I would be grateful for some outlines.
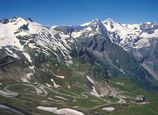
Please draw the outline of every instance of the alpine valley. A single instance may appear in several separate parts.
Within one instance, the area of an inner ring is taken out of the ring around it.
[[[12,17],[14,18],[0,20],[0,114],[3,115],[79,115],[158,115],[158,51],[158,24],[150,22],[146,22],[141,24],[121,24],[111,19],[107,19],[103,21],[97,19],[87,23],[79,25],[67,26],[59,26],[47,27],[35,22],[31,18],[25,19],[18,17]]]

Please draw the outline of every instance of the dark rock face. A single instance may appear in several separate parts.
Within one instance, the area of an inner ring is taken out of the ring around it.
[[[5,24],[9,23],[9,19],[5,18],[2,20],[0,20],[0,23]]]
[[[28,20],[32,22],[34,21],[29,17]]]
[[[74,31],[73,27],[69,26],[58,26],[60,27],[55,27],[54,30],[63,32],[63,33],[67,34],[71,34],[72,31]]]
[[[157,88],[152,85],[155,81],[156,82],[153,78],[141,65],[135,58],[131,53],[127,52],[122,48],[109,40],[109,38],[105,38],[105,37],[100,35],[96,35],[88,38],[82,38],[77,42],[76,43],[77,48],[74,48],[72,52],[72,56],[78,59],[84,63],[89,63],[93,65],[94,67],[98,67],[99,64],[100,72],[102,72],[104,75],[102,77],[104,76],[105,77],[107,70],[113,76],[117,77],[121,76],[125,76],[132,80],[140,86],[145,88],[148,89],[157,90]],[[147,83],[148,85],[148,86],[146,85]]]
[[[151,34],[156,30],[154,29],[158,29],[158,25],[153,23],[142,23],[144,24],[140,25],[140,29],[144,32],[149,33],[147,34]]]
[[[28,31],[29,29],[28,24],[25,24],[23,25],[18,29]]]

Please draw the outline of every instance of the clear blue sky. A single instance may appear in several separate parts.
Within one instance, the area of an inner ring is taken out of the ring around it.
[[[157,22],[158,24],[158,0],[0,0],[0,19],[5,18],[9,18],[15,16],[20,16],[26,18],[30,16],[33,20],[48,26],[57,25],[72,25],[84,23],[95,19],[98,18],[101,20],[103,20],[107,18],[111,18],[122,23],[140,23],[148,21]]]

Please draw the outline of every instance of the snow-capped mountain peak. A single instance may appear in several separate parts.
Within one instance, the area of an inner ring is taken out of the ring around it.
[[[109,18],[104,21],[100,21],[99,19],[93,20],[90,22],[84,24],[73,26],[58,26],[51,28],[46,27],[40,24],[35,22],[31,19],[26,20],[20,17],[13,17],[15,18],[1,20],[0,27],[0,48],[8,46],[11,47],[20,51],[24,51],[25,49],[24,50],[25,45],[30,47],[31,48],[37,48],[36,45],[43,47],[46,49],[55,51],[58,50],[63,54],[66,59],[70,58],[68,49],[70,49],[69,43],[73,43],[76,39],[76,38],[80,37],[84,38],[92,36],[99,34],[108,39],[110,38],[113,42],[123,47],[127,50],[131,48],[137,48],[148,47],[150,44],[149,39],[145,38],[158,37],[158,25],[150,22],[141,24],[120,24],[120,23]],[[27,37],[30,36],[29,39],[25,40],[21,40],[21,38]],[[46,50],[43,51],[47,54],[48,54]],[[37,36],[33,38],[32,36]],[[33,41],[35,43],[30,43]]]
[[[15,34],[18,30],[19,32],[19,28],[24,25],[27,24],[27,20],[26,22],[23,18],[17,17],[15,18],[9,19],[9,22],[5,23],[0,23],[0,47],[5,46],[15,46],[20,49],[22,49],[21,45],[20,45],[18,40],[17,40],[15,36],[16,36]]]
[[[90,25],[98,25],[102,24],[101,19],[100,21],[97,17],[94,21],[93,19],[89,24]]]
[[[86,26],[84,26],[92,29],[90,30],[97,31],[99,33],[103,33],[103,30],[105,33],[106,29],[102,22],[98,19],[92,21]]]
[[[84,27],[96,25],[102,25],[101,19],[100,21],[97,17],[96,19],[86,23],[79,25],[83,27]]]
[[[110,18],[107,18],[107,19],[102,22],[104,23],[117,23],[117,22]]]
[[[25,21],[25,19],[21,17],[16,16],[16,17],[11,18],[10,21],[11,22],[20,21],[18,22],[22,21]]]
[[[36,61],[45,61],[48,57],[59,62],[63,62],[68,65],[73,63],[73,56],[78,56],[82,58],[89,59],[89,55],[91,57],[98,54],[101,56],[101,60],[105,58],[109,60],[108,53],[110,53],[112,48],[114,52],[118,55],[119,51],[126,53],[128,53],[124,50],[130,51],[131,50],[138,50],[142,48],[151,47],[151,40],[150,42],[151,35],[158,36],[158,31],[156,34],[157,28],[157,24],[147,23],[138,25],[137,29],[133,29],[129,28],[134,25],[124,25],[112,20],[113,19],[108,19],[103,22],[97,19],[85,24],[73,26],[57,26],[53,28],[49,28],[42,25],[31,20],[26,20],[20,17],[13,17],[15,18],[2,20],[0,24],[0,48],[5,54],[2,55],[8,55],[31,63],[32,64],[35,62],[34,58],[38,57]],[[123,69],[116,67],[110,69],[112,69],[121,71],[121,73],[124,73]],[[107,61],[110,65],[113,64],[111,61]],[[150,31],[149,30],[154,32],[152,33],[146,33]],[[119,47],[122,46],[125,50]],[[117,57],[113,59],[114,61]],[[111,54],[110,56],[114,56]],[[116,61],[117,63],[120,61]]]
[[[80,37],[80,36],[84,35],[85,37],[90,36],[92,36],[96,34],[103,34],[107,33],[107,31],[101,20],[97,19],[93,20],[87,23],[82,24],[77,26],[73,26],[73,31],[71,32],[71,36],[74,38]]]
[[[66,61],[70,59],[69,55],[68,54],[68,50],[69,46],[67,44],[65,39],[66,37],[66,35],[59,34],[62,36],[62,40],[60,42],[60,39],[56,37],[55,37],[57,32],[38,23],[28,20],[26,20],[20,17],[15,17],[7,20],[9,20],[9,22],[5,23],[0,23],[0,49],[8,50],[6,51],[8,56],[9,55],[10,55],[17,58],[21,57],[22,54],[29,62],[32,62],[29,54],[27,51],[26,47],[32,49],[36,49],[37,51],[41,51],[45,53],[46,55],[50,55],[49,54],[48,52],[52,52],[60,59],[59,55],[54,52],[57,50],[62,54]],[[16,49],[16,53],[15,51]]]
[[[126,31],[129,31],[128,28],[127,28],[118,22],[112,20],[112,19],[109,18],[104,21],[103,22],[104,26],[106,27],[108,31],[115,32],[122,34],[126,34]]]

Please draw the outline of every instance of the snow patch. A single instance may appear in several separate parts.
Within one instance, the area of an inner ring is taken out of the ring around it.
[[[93,95],[97,97],[103,97],[103,95],[99,95],[96,90],[94,86],[92,88],[91,95]]]
[[[60,96],[54,96],[57,98],[65,100],[69,100],[68,99]]]
[[[60,86],[61,85],[57,85],[53,79],[50,80],[52,81],[55,88],[59,88]]]
[[[122,68],[120,68],[120,71],[125,74],[126,74]]]
[[[23,52],[23,54],[29,62],[32,62],[31,58],[29,54],[25,52]]]
[[[87,78],[93,85],[94,83],[93,79],[91,79],[88,75]]]
[[[34,70],[35,66],[34,68],[34,65],[30,66],[29,65],[29,69]]]
[[[21,80],[26,83],[30,83],[29,82],[26,78],[22,78]]]
[[[105,107],[101,109],[104,110],[110,112],[114,111],[116,109],[113,107]]]
[[[46,83],[47,87],[52,87],[50,84]]]
[[[55,76],[55,77],[63,79],[66,78],[64,76],[56,75]]]
[[[116,82],[116,84],[124,86],[122,85],[126,85],[125,84],[120,82]]]
[[[34,73],[28,73],[27,76],[28,79],[30,79],[33,74]]]
[[[60,115],[85,115],[81,112],[73,109],[67,108],[63,108],[59,109],[56,107],[51,107],[37,106],[39,107],[35,107],[38,109],[50,112]]]
[[[14,53],[13,52],[12,50],[11,50],[7,47],[8,48],[4,48],[10,53],[7,55],[10,55],[16,58],[20,58]]]

